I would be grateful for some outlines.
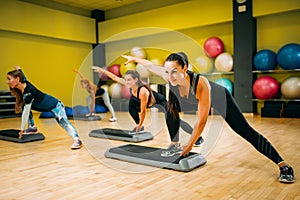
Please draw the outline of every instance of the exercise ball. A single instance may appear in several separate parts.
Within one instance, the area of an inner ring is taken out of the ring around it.
[[[209,37],[204,43],[204,50],[207,56],[214,58],[218,56],[218,55],[224,51],[224,45],[221,39],[217,37]]]
[[[233,90],[233,85],[231,81],[229,79],[225,78],[220,78],[218,79],[214,82],[224,87],[232,94]]]
[[[205,56],[200,56],[196,58],[194,64],[192,66],[192,71],[196,73],[203,73],[203,74],[212,72],[213,70],[213,60],[207,56],[203,55]]]
[[[259,99],[271,99],[275,97],[279,90],[279,84],[277,80],[269,76],[262,76],[255,81],[253,85],[252,90],[255,96]]]
[[[132,56],[144,59],[147,57],[146,52],[143,48],[136,46],[137,47],[133,47],[130,51],[130,53]]]
[[[225,52],[220,54],[216,57],[215,62],[215,66],[218,72],[219,71],[224,72],[228,72],[232,71],[233,67],[233,58],[231,54],[227,52]]]
[[[281,92],[284,97],[288,99],[300,99],[300,77],[290,77],[283,81],[283,83],[281,85]]]
[[[122,97],[122,85],[118,83],[114,83],[110,85],[109,90],[109,95],[112,97],[110,98],[119,99]]]
[[[163,59],[159,58],[154,58],[150,60],[153,64],[161,66],[161,64],[162,66],[164,62]]]
[[[115,64],[111,65],[108,69],[108,71],[109,71],[115,75],[119,77],[121,77],[120,68],[120,64]]]
[[[273,70],[277,66],[276,53],[271,50],[265,49],[258,51],[255,55],[253,60],[254,66],[257,70]]]
[[[277,61],[278,65],[284,69],[288,70],[299,69],[300,69],[300,44],[294,43],[289,43],[280,48],[277,54]]]
[[[136,64],[132,62],[128,63],[127,65],[123,64],[121,65],[120,70],[121,76],[123,76],[124,77],[127,71],[130,70],[136,70]]]
[[[129,88],[124,85],[122,87],[122,97],[128,99],[132,96],[131,95]]]
[[[105,81],[109,80],[109,78],[106,74],[105,76],[105,73],[100,73],[102,72],[98,73],[99,79]],[[108,70],[108,67],[106,66],[104,66],[100,68],[103,68],[101,69]]]
[[[137,64],[136,66],[136,70],[140,75],[141,78],[148,78],[150,74],[149,70],[145,67],[143,65]]]

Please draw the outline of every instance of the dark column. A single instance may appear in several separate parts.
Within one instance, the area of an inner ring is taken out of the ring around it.
[[[256,52],[256,19],[252,15],[252,0],[233,0],[233,22],[234,44],[234,95],[240,107],[243,112],[256,112],[256,103],[253,103],[252,98],[253,98],[252,89],[253,82],[255,81],[256,75],[253,75],[252,71],[253,67],[253,57]]]
[[[105,44],[103,44],[99,43],[99,36],[98,27],[98,23],[105,20],[105,18],[104,11],[98,10],[97,9],[91,11],[91,18],[97,19],[96,20],[95,24],[96,28],[96,33],[95,31],[96,37],[96,44],[93,44],[93,65],[98,66],[104,66],[106,62],[105,59]],[[95,72],[94,74],[94,83],[97,84],[99,80],[98,76]]]

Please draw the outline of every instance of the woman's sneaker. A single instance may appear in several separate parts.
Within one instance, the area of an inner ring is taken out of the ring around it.
[[[194,146],[196,147],[200,147],[202,143],[203,145],[204,141],[204,140],[202,136],[200,136],[200,138],[195,142]]]
[[[96,116],[96,113],[89,113],[84,116],[88,117]]]
[[[71,145],[71,149],[80,149],[82,147],[82,143],[81,140],[77,139],[79,140],[73,141],[75,142]]]
[[[113,117],[112,116],[109,120],[109,122],[116,122],[117,120],[117,118]]]
[[[182,151],[182,146],[181,148],[180,144],[174,144],[172,142],[166,150],[162,150],[161,155],[163,157],[171,157],[177,154],[180,154]]]
[[[29,127],[25,130],[23,134],[34,134],[38,133],[38,129],[34,126],[35,127]]]
[[[293,183],[295,181],[294,178],[294,173],[292,167],[288,166],[283,166],[281,167],[280,168],[280,174],[279,181],[285,183]]]

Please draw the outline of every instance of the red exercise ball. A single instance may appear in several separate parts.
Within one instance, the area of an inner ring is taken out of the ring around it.
[[[217,37],[209,37],[204,43],[204,50],[207,56],[212,57],[210,58],[214,58],[216,57],[224,51],[224,45],[221,39]]]
[[[280,87],[278,81],[275,79],[269,76],[262,76],[255,81],[253,85],[252,90],[255,96],[259,99],[270,99],[274,98],[279,91]]]
[[[119,77],[121,77],[120,68],[120,64],[114,64],[110,66],[108,70],[115,75]]]

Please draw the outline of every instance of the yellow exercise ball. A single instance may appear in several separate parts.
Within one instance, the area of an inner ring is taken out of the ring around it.
[[[110,85],[109,90],[109,95],[112,97],[110,98],[116,99],[120,99],[122,96],[122,85],[118,83],[114,83]]]
[[[100,87],[108,92],[109,90],[109,85],[108,85],[105,84]]]
[[[136,64],[132,62],[128,63],[127,65],[123,64],[125,63],[121,64],[120,69],[121,76],[124,77],[127,71],[130,70],[136,70]]]
[[[147,57],[146,51],[141,47],[136,46],[134,47],[130,50],[130,53],[132,56],[144,59]]]
[[[203,73],[203,74],[212,72],[213,70],[213,59],[212,59],[207,56],[200,56],[196,58],[195,61],[192,66],[192,70],[196,73]]]
[[[161,64],[162,66],[164,62],[163,59],[159,58],[154,58],[150,60],[153,64],[161,66]]]
[[[136,70],[140,75],[141,78],[148,78],[150,76],[150,72],[147,68],[140,64],[137,64],[136,69]]]

